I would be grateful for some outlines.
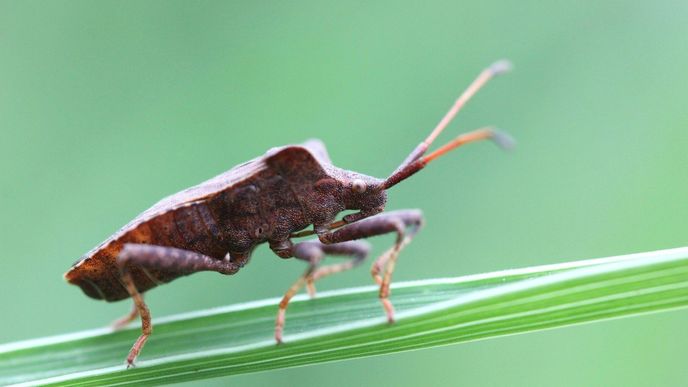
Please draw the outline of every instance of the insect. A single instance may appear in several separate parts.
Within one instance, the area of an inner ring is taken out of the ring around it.
[[[461,95],[427,138],[417,146],[388,178],[379,179],[333,166],[322,142],[313,139],[301,145],[291,145],[271,149],[264,155],[237,166],[214,178],[161,200],[78,260],[65,275],[66,281],[80,287],[88,297],[110,301],[132,298],[135,305],[130,313],[112,324],[119,329],[140,316],[143,331],[133,345],[126,359],[128,366],[132,366],[152,331],[151,315],[143,297],[144,292],[179,277],[202,271],[213,271],[228,275],[235,274],[247,264],[255,247],[266,242],[279,258],[296,258],[309,264],[307,270],[287,291],[279,305],[275,329],[275,341],[281,343],[287,307],[291,298],[304,286],[314,295],[314,282],[326,276],[353,268],[363,262],[369,253],[369,244],[359,239],[390,233],[396,234],[395,244],[374,262],[370,273],[380,288],[379,296],[389,323],[394,322],[394,309],[389,299],[391,278],[399,253],[411,240],[423,224],[421,210],[383,211],[387,200],[387,190],[419,171],[435,159],[466,143],[490,139],[504,148],[510,148],[514,141],[506,134],[490,128],[484,128],[460,135],[426,156],[428,148],[470,98],[493,77],[510,70],[508,61],[498,61],[482,71]],[[325,255],[337,255],[350,258],[342,263],[322,266]],[[317,235],[317,239],[293,243],[292,239],[313,235]],[[336,221],[337,214],[346,210],[355,210]]]

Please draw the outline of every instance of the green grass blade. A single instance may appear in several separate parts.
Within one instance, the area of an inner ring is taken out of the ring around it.
[[[688,305],[688,247],[654,252],[514,270],[449,279],[439,279],[396,284],[392,297],[397,310],[397,324],[386,325],[375,286],[324,293],[312,301],[298,296],[288,310],[284,345],[276,346],[272,338],[277,299],[273,299],[180,315],[156,320],[154,333],[139,359],[138,368],[126,370],[122,361],[139,332],[136,327],[115,333],[105,329],[0,345],[0,384],[121,385],[160,384],[291,367],[463,342],[683,307]]]

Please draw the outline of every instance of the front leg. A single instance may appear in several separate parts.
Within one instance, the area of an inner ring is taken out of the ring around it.
[[[377,259],[371,271],[376,281],[380,286],[379,295],[387,316],[388,322],[394,322],[394,310],[389,298],[389,290],[391,279],[399,252],[408,244],[423,224],[422,212],[418,210],[400,210],[375,215],[347,225],[337,230],[318,233],[319,240],[325,244],[332,244],[396,232],[397,236],[394,246]],[[384,276],[380,278],[379,273],[384,266]]]

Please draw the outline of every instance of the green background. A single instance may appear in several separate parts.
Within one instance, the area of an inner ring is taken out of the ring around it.
[[[433,127],[457,95],[484,66],[504,56],[515,62],[515,72],[495,81],[475,98],[439,142],[478,126],[492,123],[509,130],[520,141],[517,149],[507,155],[489,144],[476,144],[449,155],[390,192],[389,209],[423,208],[428,225],[402,256],[394,279],[405,280],[459,275],[687,245],[688,206],[688,108],[688,3],[683,1],[627,2],[517,1],[371,2],[179,2],[1,1],[0,6],[0,318],[0,343],[102,326],[130,309],[129,302],[109,304],[88,299],[61,278],[72,262],[161,197],[197,183],[276,146],[316,137],[325,141],[336,165],[380,177],[386,176]],[[688,383],[688,311],[678,311],[420,351],[200,382],[206,384],[341,386],[370,384],[406,386],[435,384],[548,386],[555,385],[678,385]],[[304,269],[303,263],[279,260],[263,245],[249,266],[234,278],[205,272],[152,291],[147,298],[154,317],[280,295]],[[321,281],[320,290],[370,283],[366,268]],[[378,253],[392,241],[382,236],[374,241]]]

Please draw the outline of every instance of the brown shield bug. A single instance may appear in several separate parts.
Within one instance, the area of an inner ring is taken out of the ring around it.
[[[396,234],[395,244],[375,261],[371,270],[373,278],[380,287],[379,296],[390,323],[394,321],[394,310],[388,298],[391,278],[399,252],[412,239],[424,222],[420,210],[383,212],[387,198],[387,190],[420,170],[433,160],[464,144],[489,138],[504,148],[512,147],[513,141],[508,135],[490,128],[482,128],[459,136],[426,156],[428,148],[470,98],[491,78],[509,70],[510,63],[498,61],[483,71],[462,94],[428,137],[418,145],[388,178],[379,179],[333,166],[323,144],[319,140],[271,149],[264,155],[247,162],[203,183],[168,197],[155,204],[75,263],[65,275],[67,282],[79,286],[89,297],[110,301],[132,298],[135,304],[132,312],[114,323],[115,328],[122,327],[140,315],[142,323],[142,333],[126,358],[128,365],[132,366],[152,331],[151,316],[142,295],[145,291],[179,277],[202,271],[212,271],[229,275],[236,273],[248,262],[254,247],[267,241],[275,254],[282,258],[295,258],[308,262],[308,268],[286,293],[279,306],[275,332],[276,342],[281,342],[287,306],[290,300],[305,284],[312,295],[313,283],[320,278],[355,267],[367,257],[370,245],[360,239],[390,233]],[[320,266],[325,255],[339,255],[351,258],[344,263]],[[292,239],[317,234],[317,239],[293,244]],[[357,210],[336,221],[336,215],[345,210]],[[311,224],[313,230],[304,230]]]

